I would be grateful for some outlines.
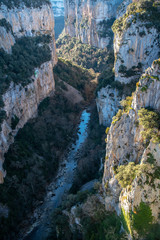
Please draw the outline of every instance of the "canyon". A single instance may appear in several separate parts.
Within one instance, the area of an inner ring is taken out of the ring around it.
[[[90,240],[113,239],[129,239],[156,240],[159,233],[160,197],[159,193],[160,179],[160,41],[160,6],[158,0],[76,0],[57,1],[39,0],[34,1],[26,0],[10,3],[0,0],[0,64],[0,85],[0,189],[2,193],[0,200],[0,238],[5,240],[24,239],[61,239],[65,240],[78,239]],[[65,23],[64,30],[59,38],[59,33],[55,36],[55,19],[64,16]],[[14,208],[19,203],[19,210]]]

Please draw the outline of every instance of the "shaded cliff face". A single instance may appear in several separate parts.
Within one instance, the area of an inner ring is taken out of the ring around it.
[[[116,210],[118,214],[122,217],[125,223],[126,229],[130,235],[134,235],[137,239],[140,233],[140,232],[136,222],[139,216],[145,207],[149,210],[153,219],[150,219],[151,223],[159,221],[158,219],[160,199],[158,185],[160,182],[159,178],[160,154],[159,143],[160,139],[158,126],[159,122],[160,104],[160,98],[159,94],[160,90],[160,66],[159,61],[154,61],[152,67],[148,69],[142,77],[137,85],[137,89],[133,96],[133,97],[128,98],[128,102],[123,103],[124,111],[119,112],[112,122],[107,139],[105,168],[104,168],[103,185],[105,196],[106,209],[111,211]],[[128,175],[133,176],[131,180],[126,180],[125,177],[121,178],[121,182],[118,182],[121,171],[123,171],[123,176],[127,173],[124,171],[130,171]],[[131,167],[131,171],[127,170],[131,161],[137,164]],[[152,127],[151,119],[153,120],[156,115],[156,119]],[[147,121],[149,121],[149,126],[147,128],[146,125]],[[148,120],[148,116],[154,116],[149,120]],[[119,168],[125,164],[126,168]],[[143,109],[154,109],[152,110],[145,110]],[[145,111],[147,112],[145,116]]]
[[[103,48],[109,45],[112,38],[112,34],[111,27],[114,21],[116,14],[117,7],[121,4],[123,0],[106,1],[102,0],[95,0],[97,1],[89,0],[78,1],[72,0],[64,0],[65,12],[65,32],[71,36],[79,38],[83,43],[87,43],[100,48]]]
[[[1,5],[0,12],[0,22],[4,22],[0,26],[1,35],[0,40],[1,47],[7,52],[11,54],[10,58],[8,54],[9,59],[16,59],[15,53],[18,54],[17,42],[16,38],[21,39],[27,37],[28,41],[33,42],[33,48],[35,53],[29,53],[29,46],[25,45],[24,47],[28,53],[28,60],[30,54],[30,59],[33,64],[33,66],[28,67],[28,71],[31,71],[32,75],[31,77],[27,71],[27,65],[23,65],[23,52],[21,58],[22,70],[24,67],[24,74],[20,69],[20,62],[17,61],[17,65],[13,65],[13,69],[7,71],[13,71],[14,76],[9,72],[10,78],[6,80],[5,89],[2,89],[1,94],[1,122],[0,145],[0,182],[3,182],[3,178],[5,175],[2,166],[4,159],[4,154],[8,149],[10,144],[14,141],[14,137],[17,133],[19,129],[23,127],[28,120],[36,115],[38,104],[46,97],[54,91],[55,86],[53,74],[53,66],[57,63],[54,34],[54,18],[51,6],[47,4],[36,8],[34,7],[30,8],[23,5],[8,9],[5,5]],[[38,49],[36,53],[35,44],[36,36],[43,39],[43,35],[50,39],[48,42],[41,42],[36,47],[46,55],[39,61],[41,64],[34,63],[34,58],[38,57]],[[17,81],[15,74],[18,68],[21,75],[17,75]],[[34,64],[36,66],[33,72]],[[27,80],[28,76],[31,80]],[[24,75],[26,74],[26,81]],[[14,47],[12,52],[12,47]],[[3,56],[5,56],[4,52]]]
[[[113,117],[114,117],[117,112],[119,107],[120,107],[120,102],[121,98],[119,95],[119,91],[116,89],[114,89],[109,86],[103,88],[99,91],[96,99],[97,109],[99,116],[99,121],[100,125],[109,126],[111,122]]]

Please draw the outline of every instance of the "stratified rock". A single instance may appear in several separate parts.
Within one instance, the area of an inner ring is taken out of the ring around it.
[[[118,7],[124,0],[111,0],[107,1],[103,0],[82,0],[84,1],[78,0],[79,1],[71,0],[64,0],[65,14],[65,30],[66,34],[68,34],[72,37],[76,37],[80,39],[83,43],[87,43],[100,48],[103,48],[108,46],[112,40],[113,35],[112,34],[111,27],[116,17],[116,11]]]
[[[51,60],[42,64],[39,68],[35,69],[35,73],[34,76],[31,76],[32,82],[25,86],[11,82],[11,83],[7,91],[3,94],[2,99],[5,106],[0,110],[6,112],[6,117],[3,121],[1,125],[0,140],[0,183],[2,183],[5,173],[2,166],[4,159],[4,153],[6,153],[8,149],[10,144],[13,143],[15,137],[19,129],[23,127],[26,122],[31,118],[36,116],[39,103],[46,97],[50,95],[54,91],[55,87],[53,72],[53,67],[57,61],[55,44],[54,31],[54,20],[53,11],[50,4],[44,4],[39,7],[26,7],[23,3],[19,6],[8,9],[5,5],[0,5],[0,21],[6,21],[4,26],[0,26],[0,48],[3,48],[6,52],[11,53],[11,48],[15,43],[15,38],[28,37],[33,37],[43,35],[51,35],[51,41],[49,45],[51,52]],[[17,123],[15,129],[12,129],[11,119],[16,117]]]

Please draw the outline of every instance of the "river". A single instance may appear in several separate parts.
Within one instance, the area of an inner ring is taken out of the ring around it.
[[[81,115],[80,122],[78,128],[77,139],[75,143],[73,143],[66,158],[63,162],[62,162],[56,177],[53,181],[49,186],[47,190],[47,194],[42,205],[36,209],[33,215],[34,221],[34,222],[23,238],[19,238],[19,240],[43,240],[47,237],[50,230],[49,227],[54,209],[60,205],[63,197],[65,193],[67,193],[70,189],[73,183],[73,179],[75,170],[77,165],[77,159],[79,155],[79,152],[85,141],[88,135],[87,129],[90,118],[90,112],[86,110],[84,110]]]

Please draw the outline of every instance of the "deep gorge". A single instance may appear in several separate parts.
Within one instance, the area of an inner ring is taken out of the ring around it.
[[[140,240],[159,240],[160,208],[160,197],[159,193],[160,179],[160,44],[159,38],[160,24],[160,5],[158,0],[107,0],[64,0],[64,7],[62,1],[36,0],[30,0],[8,1],[0,0],[0,179],[0,240],[113,240],[135,239]]]

